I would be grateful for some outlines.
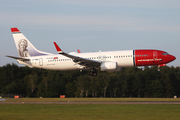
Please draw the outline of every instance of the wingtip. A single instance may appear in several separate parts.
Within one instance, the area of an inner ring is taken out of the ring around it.
[[[56,43],[57,42],[53,42],[58,53],[63,53],[63,52]]]
[[[16,28],[11,28],[11,32],[21,32]]]

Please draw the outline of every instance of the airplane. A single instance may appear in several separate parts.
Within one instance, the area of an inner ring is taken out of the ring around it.
[[[33,45],[18,29],[19,28],[11,28],[11,30],[19,56],[19,57],[10,56],[6,56],[17,60],[17,62],[21,64],[26,65],[32,68],[39,68],[51,70],[60,70],[64,71],[71,70],[90,70],[89,75],[94,76],[98,75],[97,74],[97,69],[100,69],[102,71],[119,71],[124,67],[146,66],[151,66],[156,65],[163,66],[172,61],[176,59],[177,58],[172,55],[171,55],[164,51],[152,49],[148,49],[128,50],[114,51],[100,52],[102,51],[96,52],[92,52],[82,53],[78,51],[78,53],[76,52],[67,53],[63,51],[62,51],[55,41],[54,44],[57,51],[60,54],[54,54],[41,51],[36,49]]]

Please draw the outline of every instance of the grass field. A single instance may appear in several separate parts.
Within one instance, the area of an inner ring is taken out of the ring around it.
[[[64,102],[68,101],[75,102],[89,102],[87,101],[94,102],[110,102],[125,101],[131,101],[129,102],[134,101],[156,101],[161,102],[159,101],[165,102],[170,101],[174,102],[172,101],[180,101],[180,99],[178,98],[174,99],[176,98],[24,98],[16,99],[8,98],[6,99],[5,97],[7,103],[8,102],[50,102],[48,101],[57,102]]]
[[[122,101],[120,102],[130,101],[128,102],[137,101],[156,101],[161,102],[159,101],[165,102],[170,101],[174,102],[175,101],[180,101],[180,99],[168,98],[22,98],[18,99],[4,98],[7,100],[4,102],[23,102],[26,104],[0,104],[0,120],[7,120],[11,119],[16,120],[36,120],[34,119],[42,120],[40,119],[47,120],[58,120],[56,119],[63,120],[120,120],[118,119],[127,120],[162,120],[179,120],[180,118],[180,104],[40,104],[28,104],[25,102],[64,102],[68,101],[77,102],[81,101],[84,102],[91,102],[95,101],[96,102],[113,102]]]
[[[92,104],[78,105],[65,105],[45,104],[0,104],[0,119],[3,120],[7,120],[11,119],[16,120],[42,120],[40,119],[47,120],[54,120],[58,119],[63,120],[120,120],[118,119],[127,120],[140,120],[138,119],[145,120],[179,120],[180,118],[180,105],[127,105],[101,105],[97,104],[91,105]]]

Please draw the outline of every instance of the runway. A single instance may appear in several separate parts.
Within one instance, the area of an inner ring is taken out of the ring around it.
[[[0,102],[0,104],[180,104],[180,102],[142,102],[144,101],[136,102],[72,102],[68,101],[70,102],[66,101],[68,102]]]

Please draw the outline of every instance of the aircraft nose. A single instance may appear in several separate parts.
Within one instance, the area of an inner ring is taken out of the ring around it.
[[[172,55],[170,55],[170,60],[173,61],[177,58],[176,57]]]

